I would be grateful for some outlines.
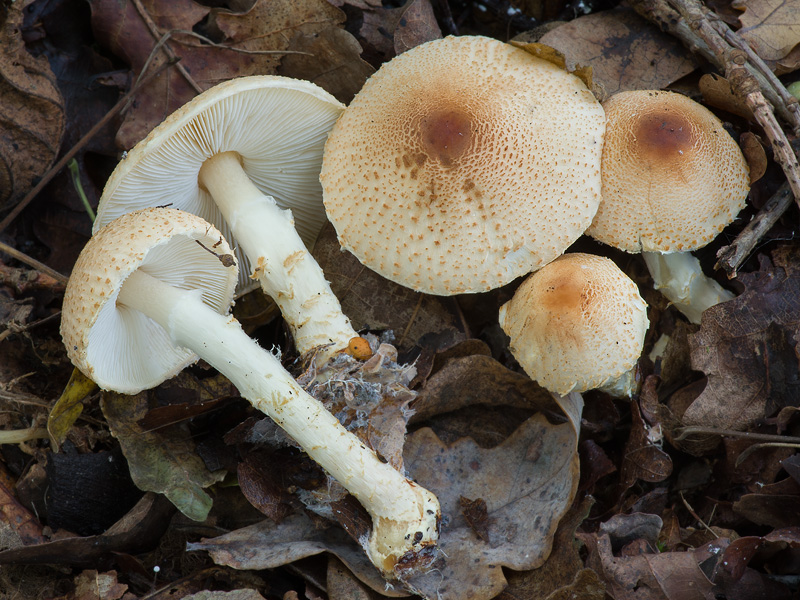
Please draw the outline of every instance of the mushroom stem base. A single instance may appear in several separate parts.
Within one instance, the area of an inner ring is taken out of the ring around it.
[[[440,513],[438,500],[432,493],[409,480],[388,464],[383,462],[356,436],[343,427],[338,420],[292,378],[274,355],[264,350],[242,330],[240,324],[231,316],[221,315],[203,303],[201,292],[178,289],[137,270],[128,277],[120,290],[118,302],[145,313],[166,330],[174,344],[190,349],[231,380],[245,399],[276,422],[319,464],[360,502],[372,517],[373,529],[366,548],[372,562],[387,576],[393,576],[393,566],[410,554],[420,553],[437,544]]]

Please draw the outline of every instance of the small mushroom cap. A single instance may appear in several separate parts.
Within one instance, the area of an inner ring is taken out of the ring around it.
[[[172,209],[154,208],[126,214],[100,230],[90,239],[76,261],[65,292],[61,324],[61,334],[69,357],[75,366],[102,388],[130,394],[156,386],[198,359],[193,352],[173,345],[164,329],[142,313],[116,303],[120,288],[130,274],[140,268],[149,275],[183,290],[200,290],[203,302],[221,314],[226,313],[231,306],[238,273],[236,266],[225,266],[218,256],[232,255],[232,251],[218,230],[196,215]]]
[[[233,151],[238,152],[243,167],[254,184],[267,195],[272,196],[280,207],[291,209],[298,233],[310,248],[326,219],[322,201],[321,186],[318,179],[324,145],[328,133],[344,107],[338,100],[311,82],[276,76],[249,76],[227,81],[203,92],[167,118],[131,150],[117,166],[105,186],[94,227],[95,232],[122,214],[146,207],[167,206],[197,214],[217,227],[235,248],[237,243],[210,195],[198,185],[198,173],[205,160],[220,152]],[[243,253],[237,249],[236,256],[240,266],[240,292],[257,284],[249,279],[251,267]]]
[[[419,291],[442,295],[490,290],[538,268],[560,255],[589,225],[600,200],[600,161],[605,120],[601,105],[579,79],[547,61],[505,43],[479,36],[447,37],[417,46],[386,63],[369,79],[335,125],[326,144],[321,175],[325,208],[343,246],[364,264],[389,279]]]
[[[641,354],[648,324],[646,305],[633,281],[622,272],[611,259],[582,253],[571,253],[562,256],[528,277],[518,289],[512,299],[500,308],[500,325],[510,338],[510,350],[528,375],[548,390],[563,395],[602,387],[611,383],[633,368]]]
[[[612,95],[603,105],[608,120],[602,160],[602,201],[592,224],[586,233],[598,240],[625,251],[636,253],[644,251],[661,252],[691,251],[709,243],[744,207],[749,188],[749,168],[738,145],[725,130],[720,120],[703,106],[678,93],[657,91],[628,91]]]

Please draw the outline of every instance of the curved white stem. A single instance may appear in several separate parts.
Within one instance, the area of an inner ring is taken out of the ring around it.
[[[347,347],[350,340],[357,336],[317,262],[308,251],[297,233],[290,211],[280,209],[272,198],[262,193],[252,182],[243,169],[235,152],[224,152],[209,158],[200,170],[199,181],[213,197],[235,237],[254,267],[253,277],[258,279],[264,291],[275,300],[292,331],[298,351],[302,354],[319,347],[328,346],[322,353],[328,356]]]
[[[668,300],[693,323],[700,324],[703,311],[715,305],[733,299],[735,295],[724,289],[719,283],[703,274],[698,259],[689,252],[679,252],[663,254],[655,252],[643,252],[642,256],[654,281],[654,287],[661,291]]]
[[[406,478],[388,464],[383,462],[314,398],[302,389],[272,354],[264,350],[244,332],[234,317],[221,315],[203,303],[199,291],[186,291],[175,288],[138,270],[128,277],[119,293],[118,302],[146,314],[166,330],[175,344],[192,350],[231,380],[244,397],[278,424],[319,464],[361,502],[372,517],[373,529],[365,548],[373,563],[387,576],[391,577],[398,562],[434,545],[438,537],[439,503],[433,494]]]

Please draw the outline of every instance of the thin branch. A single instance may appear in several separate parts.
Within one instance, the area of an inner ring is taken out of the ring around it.
[[[0,242],[0,252],[4,253],[53,278],[59,283],[66,285],[68,277],[56,271],[50,267],[27,255],[4,243]]]
[[[166,35],[170,36],[176,33],[182,34],[196,38],[205,43],[201,44],[190,44],[186,41],[175,38],[175,42],[179,44],[194,48],[202,48],[208,46],[216,48],[245,54],[262,55],[281,54],[279,55],[290,54],[313,56],[313,53],[301,51],[281,50],[250,50],[218,43],[198,33],[188,30],[175,29],[168,32]]]
[[[135,84],[80,140],[44,175],[39,182],[23,199],[0,223],[0,232],[4,231],[8,226],[41,191],[92,138],[118,113],[122,111],[132,97],[149,81],[171,65],[171,63],[165,63]]]
[[[202,89],[183,66],[178,62],[179,58],[166,42],[169,35],[163,35],[159,30],[157,26],[150,16],[145,7],[142,5],[141,0],[132,0],[133,3],[150,32],[156,42],[160,42],[170,62],[175,63],[177,69],[197,94],[203,93]]]
[[[711,435],[717,435],[725,437],[733,437],[747,439],[762,442],[791,443],[800,444],[800,437],[796,437],[768,434],[764,434],[699,426],[688,426],[677,428],[673,437],[674,441],[680,441],[685,439],[694,434]]]
[[[784,183],[774,195],[766,202],[762,208],[742,230],[731,244],[720,248],[717,253],[717,261],[715,268],[722,268],[729,278],[735,278],[738,270],[744,262],[752,253],[763,237],[775,224],[778,220],[793,203],[793,197],[788,183]]]

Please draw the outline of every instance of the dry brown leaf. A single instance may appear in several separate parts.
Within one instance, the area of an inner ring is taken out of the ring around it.
[[[343,29],[345,13],[324,0],[258,0],[248,12],[241,14],[215,13],[216,25],[226,37],[227,44],[252,51],[278,50],[292,52],[284,55],[262,55],[261,73],[277,74],[312,81],[345,103],[349,102],[372,72],[372,68],[360,58],[361,48],[353,36]]]
[[[584,568],[584,562],[579,553],[579,545],[576,541],[576,530],[588,516],[592,502],[586,496],[580,503],[572,506],[559,525],[555,536],[553,550],[544,565],[532,571],[519,572],[509,571],[508,576],[509,585],[495,600],[547,599],[551,600],[571,598],[580,598],[584,600],[601,600],[605,597],[605,587],[596,574],[590,569]]]
[[[402,350],[414,345],[424,335],[455,329],[457,321],[452,309],[453,303],[448,299],[422,294],[389,281],[365,267],[351,254],[343,251],[338,242],[333,226],[327,223],[317,239],[313,253],[331,284],[332,290],[340,301],[344,312],[356,328],[389,329],[395,333],[395,346]]]
[[[750,120],[754,122],[754,117],[752,112],[743,99],[734,93],[730,83],[727,79],[716,73],[708,73],[702,75],[698,83],[698,87],[703,97],[704,102],[709,105],[729,112]]]
[[[406,443],[405,467],[412,477],[439,497],[444,517],[440,545],[442,551],[433,571],[410,579],[407,583],[426,598],[469,600],[487,600],[497,595],[506,584],[500,565],[520,570],[534,568],[542,563],[549,553],[557,523],[570,504],[577,486],[578,466],[575,451],[575,430],[572,424],[552,425],[540,414],[525,422],[502,444],[490,449],[479,448],[471,439],[462,439],[451,445],[443,443],[432,430],[425,428],[411,435]],[[339,528],[321,529],[305,515],[292,515],[280,523],[264,522],[189,546],[190,550],[207,550],[216,563],[242,569],[272,568],[324,551],[333,552],[362,581],[376,591],[387,594],[385,584],[358,545]],[[480,540],[463,516],[460,500],[461,496],[486,502],[488,543]]]
[[[612,545],[608,534],[586,534],[582,537],[589,547],[590,554],[588,563],[601,577],[607,584],[609,594],[617,600],[714,600],[713,586],[698,565],[702,561],[719,554],[723,545],[683,552],[647,553],[628,556],[615,556],[612,550]]]
[[[480,448],[473,440],[466,438],[447,446],[428,428],[415,432],[406,443],[406,466],[420,484],[436,493],[442,507],[443,523],[439,546],[441,553],[431,572],[411,578],[407,583],[426,598],[473,600],[493,598],[507,585],[501,566],[521,571],[539,567],[549,555],[558,523],[569,506],[577,488],[578,466],[575,431],[571,424],[551,425],[540,413],[525,422],[502,444],[490,449]],[[461,506],[462,497],[486,502],[488,543],[481,540],[464,516]]]
[[[128,588],[126,584],[118,583],[116,570],[103,573],[99,573],[95,570],[85,570],[75,577],[75,590],[71,600],[118,600],[123,597]]]
[[[795,3],[782,0],[739,0],[733,3],[736,8],[744,10],[739,19],[741,26],[737,33],[747,41],[750,45],[763,60],[774,65],[786,57],[800,42],[800,7]]]
[[[193,83],[203,90],[234,77],[262,74],[280,74],[313,80],[336,95],[345,96],[359,88],[371,70],[359,57],[360,49],[355,39],[338,26],[344,21],[343,13],[323,0],[315,0],[268,2],[260,0],[246,13],[215,12],[215,23],[224,38],[223,44],[213,46],[185,32],[190,31],[210,13],[210,9],[190,0],[141,0],[147,16],[159,29],[154,35],[131,0],[92,0],[92,23],[97,39],[130,65],[137,77],[147,63],[149,70],[156,69],[169,59],[163,48],[151,58],[153,50],[164,35],[171,35],[165,44],[179,59],[192,81],[172,67],[144,87],[127,113],[117,136],[117,144],[124,149],[130,148],[166,117],[196,95]],[[298,63],[280,63],[285,51],[311,52],[313,56],[300,58]]]
[[[686,50],[672,37],[660,31],[629,8],[603,11],[579,17],[558,27],[542,36],[539,41],[563,52],[571,62],[592,67],[592,79],[595,84],[599,84],[608,95],[624,90],[641,89],[661,89],[694,70],[695,66]]]
[[[704,372],[708,379],[705,389],[686,410],[682,418],[684,424],[726,429],[742,430],[759,420],[777,413],[784,406],[795,405],[800,394],[800,373],[798,369],[797,344],[800,321],[800,278],[797,271],[800,260],[800,247],[785,246],[772,252],[773,265],[765,260],[758,272],[740,275],[739,279],[746,287],[746,291],[733,300],[715,306],[704,313],[700,330],[689,338],[693,368]]]
[[[442,37],[442,33],[436,20],[429,0],[408,0],[402,7],[394,8],[378,8],[363,12],[363,20],[359,33],[366,43],[382,56],[383,60],[388,60],[401,53],[422,43]]]
[[[638,403],[634,401],[631,405],[632,424],[630,435],[625,447],[623,461],[620,469],[621,493],[627,490],[638,480],[654,483],[662,481],[672,473],[672,462],[670,457],[659,447],[661,440],[653,438],[658,435],[658,430],[647,425],[641,415]]]
[[[35,57],[27,52],[22,36],[22,26],[25,10],[32,0],[10,3],[6,8],[7,14],[0,33],[0,132],[0,211],[11,208],[28,193],[40,176],[45,173],[54,161],[58,153],[65,127],[64,104],[56,82],[56,78],[44,56]]]

